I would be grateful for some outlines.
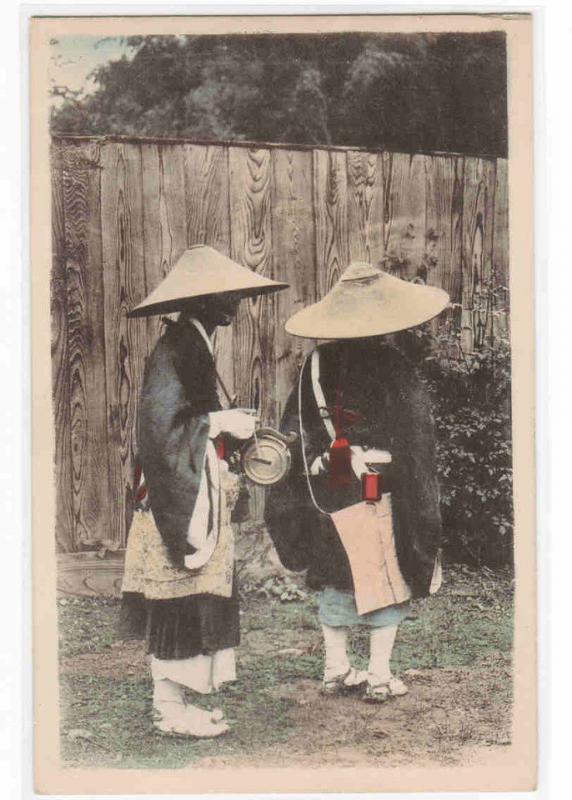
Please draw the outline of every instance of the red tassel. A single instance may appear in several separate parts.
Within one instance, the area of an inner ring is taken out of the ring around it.
[[[226,452],[224,436],[220,436],[215,439],[215,448],[217,455],[220,460],[224,460]]]
[[[349,485],[352,478],[351,453],[349,442],[344,436],[337,436],[330,449],[329,474],[329,484],[331,488],[342,488]]]
[[[341,393],[338,387],[336,394],[335,421],[336,437],[330,448],[329,483],[331,488],[342,488],[349,485],[352,478],[351,453],[348,439],[345,437],[343,429],[344,419],[344,411],[341,402]]]

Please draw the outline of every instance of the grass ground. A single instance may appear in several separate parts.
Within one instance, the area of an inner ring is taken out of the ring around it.
[[[323,697],[318,690],[322,669],[322,649],[314,597],[287,603],[272,598],[249,595],[242,604],[242,644],[238,654],[238,681],[224,689],[216,702],[234,724],[230,733],[220,739],[197,741],[156,736],[150,722],[151,686],[142,643],[116,641],[115,629],[119,607],[117,600],[70,598],[60,600],[60,648],[63,762],[69,766],[92,766],[174,768],[193,764],[222,766],[362,764],[367,765],[459,761],[468,751],[485,747],[499,747],[510,743],[512,618],[512,585],[509,577],[458,569],[448,569],[445,586],[436,597],[414,603],[413,616],[401,625],[393,657],[393,673],[402,674],[411,689],[408,695],[374,707],[354,697],[337,698]],[[356,666],[366,666],[367,640],[363,633],[355,632],[352,642]]]

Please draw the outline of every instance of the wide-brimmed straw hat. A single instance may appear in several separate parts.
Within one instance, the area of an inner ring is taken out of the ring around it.
[[[164,279],[143,302],[129,312],[129,317],[138,317],[172,313],[181,310],[187,301],[194,298],[206,297],[224,293],[233,293],[240,297],[246,297],[269,293],[287,288],[289,284],[272,280],[242,266],[211,247],[204,245],[195,245],[184,252]]]
[[[349,339],[370,337],[393,333],[420,325],[438,315],[448,304],[450,298],[444,290],[406,281],[391,275],[368,263],[354,262],[348,267],[333,288],[319,301],[301,310],[288,319],[285,326],[287,332],[300,337],[320,339]]]

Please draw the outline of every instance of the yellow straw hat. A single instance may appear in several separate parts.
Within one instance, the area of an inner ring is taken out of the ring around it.
[[[187,300],[192,298],[205,297],[223,293],[233,293],[245,297],[268,293],[287,288],[289,284],[272,280],[240,265],[211,247],[204,245],[195,245],[184,252],[164,279],[143,302],[129,312],[129,317],[139,317],[170,313],[180,311]]]
[[[393,276],[368,263],[354,262],[347,268],[338,282],[321,300],[301,310],[288,319],[285,326],[287,332],[300,337],[320,339],[346,339],[372,337],[396,332],[417,326],[435,317],[448,305],[449,297],[445,291],[439,288],[412,283]]]

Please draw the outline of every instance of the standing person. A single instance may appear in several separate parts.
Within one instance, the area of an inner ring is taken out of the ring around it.
[[[233,262],[210,247],[197,246],[185,251],[166,278],[143,303],[130,313],[137,317],[180,311],[177,322],[169,320],[146,365],[138,412],[138,447],[141,470],[137,480],[138,504],[128,538],[123,589],[122,628],[124,636],[146,636],[153,683],[153,723],[160,732],[200,737],[217,737],[229,729],[220,710],[205,711],[186,699],[186,690],[203,695],[216,691],[222,683],[236,679],[234,649],[239,643],[239,609],[234,573],[234,550],[230,515],[238,495],[238,476],[231,474],[226,460],[234,448],[253,435],[256,423],[254,412],[230,408],[223,411],[217,395],[217,375],[210,338],[216,327],[231,323],[241,298],[275,291],[288,286],[265,278]]]
[[[288,478],[271,492],[265,509],[268,528],[284,567],[297,571],[307,570],[306,580],[310,588],[319,590],[319,614],[325,645],[325,662],[322,690],[332,695],[358,689],[367,701],[382,701],[408,692],[404,682],[391,674],[390,659],[398,627],[408,613],[410,600],[435,592],[440,584],[440,517],[433,428],[428,397],[410,362],[383,336],[422,324],[442,311],[449,300],[444,291],[403,281],[365,263],[352,263],[332,290],[320,301],[298,312],[286,322],[286,331],[300,337],[336,340],[317,347],[307,358],[285,408],[281,430],[300,432]],[[356,624],[370,631],[370,658],[367,672],[360,672],[350,665],[347,649],[348,629]]]

